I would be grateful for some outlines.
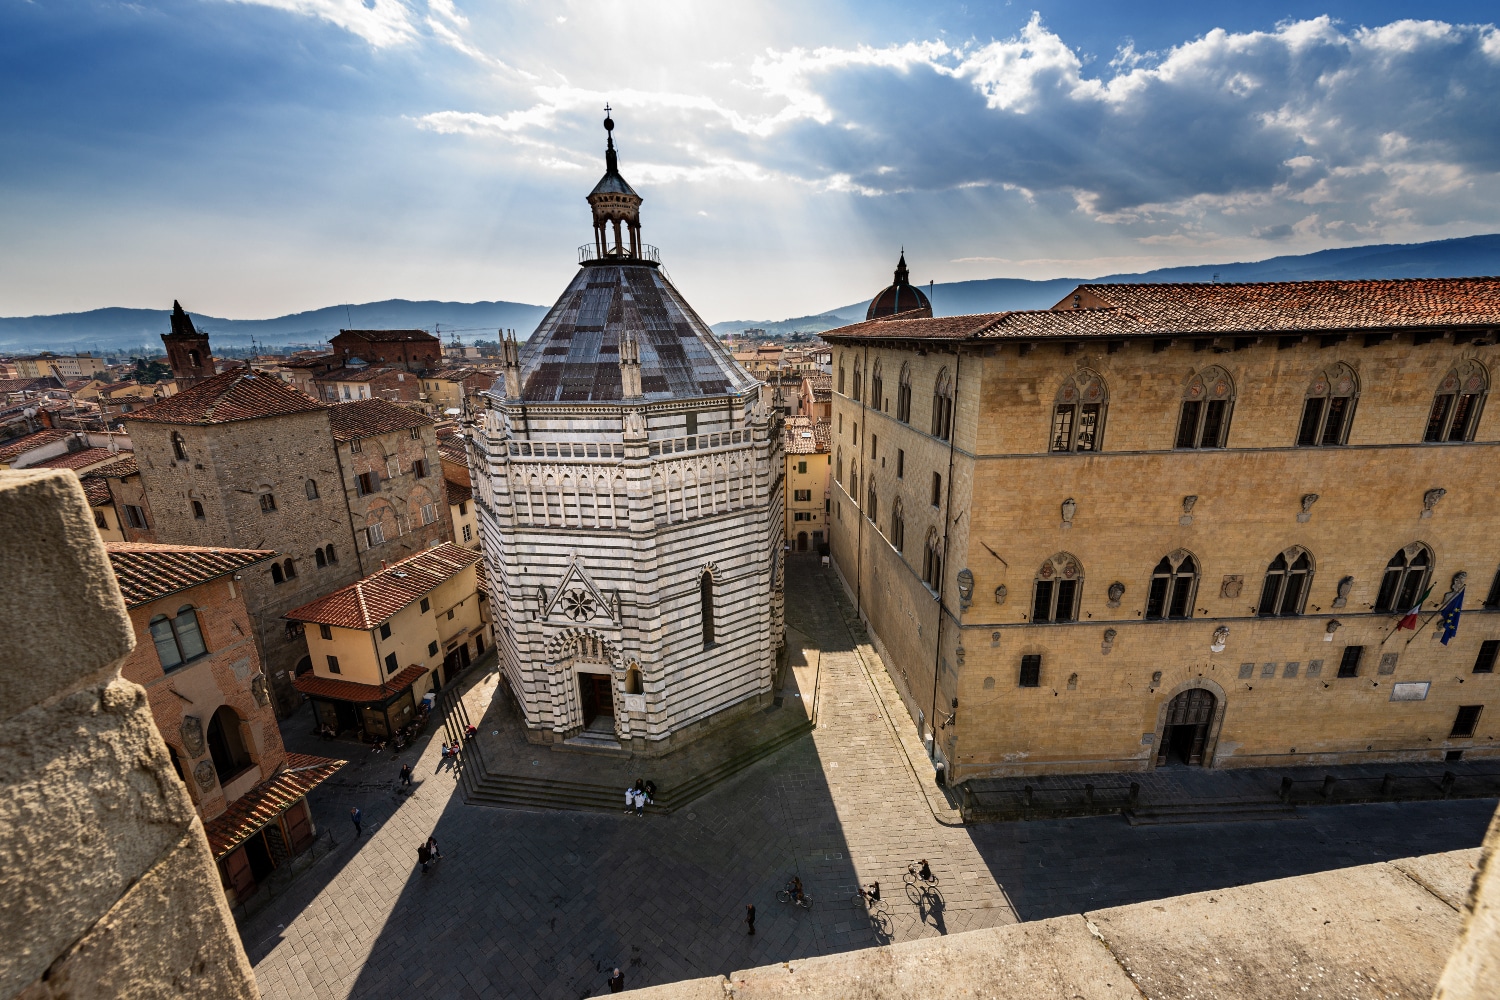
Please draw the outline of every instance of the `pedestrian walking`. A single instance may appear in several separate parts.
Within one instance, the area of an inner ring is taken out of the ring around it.
[[[634,791],[634,804],[636,816],[640,817],[644,815],[644,810],[646,802],[646,795],[644,791]]]
[[[745,920],[748,926],[748,934],[752,936],[755,934],[755,921],[756,913],[754,904],[746,904],[746,915]]]
[[[356,830],[356,837],[362,836],[362,811],[357,807],[351,807],[350,814],[351,820]]]
[[[432,853],[428,845],[425,843],[417,849],[418,857],[422,873],[426,874],[428,872]]]
[[[441,860],[442,855],[435,837],[429,836],[426,845],[436,860]]]
[[[653,781],[647,779],[644,784],[644,789],[648,804],[654,804],[654,798],[656,791],[656,787]]]
[[[617,967],[612,970],[612,974],[608,981],[608,985],[611,993],[621,993],[624,989],[624,979],[623,972]]]
[[[401,785],[409,787],[412,781],[412,769],[410,764],[403,764],[401,768],[399,778]]]
[[[634,790],[633,786],[628,786],[625,790],[625,814],[629,814],[633,811],[634,805]]]

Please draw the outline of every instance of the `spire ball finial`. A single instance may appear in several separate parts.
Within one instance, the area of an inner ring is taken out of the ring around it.
[[[610,115],[612,109],[607,103],[605,107],[606,117],[603,124],[607,132],[612,132],[615,123]]]

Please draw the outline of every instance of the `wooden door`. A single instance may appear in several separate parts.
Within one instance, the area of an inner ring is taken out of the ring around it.
[[[241,903],[254,892],[257,886],[251,870],[250,863],[243,845],[226,856],[223,861],[225,873],[234,892],[236,901]]]
[[[286,838],[293,854],[300,853],[313,843],[314,836],[307,810],[306,798],[300,800],[285,812],[283,818],[285,826]]]
[[[1200,687],[1179,693],[1169,704],[1157,756],[1157,765],[1167,764],[1174,755],[1187,765],[1201,765],[1209,728],[1215,712],[1217,698],[1209,691]]]

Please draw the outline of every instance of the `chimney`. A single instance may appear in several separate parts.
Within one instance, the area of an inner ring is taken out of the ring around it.
[[[518,344],[515,339],[513,330],[503,331],[501,343],[506,397],[510,399],[519,399],[521,395],[519,352]]]
[[[627,333],[619,344],[619,363],[621,372],[622,398],[627,399],[642,397],[642,383],[638,345],[633,336]]]

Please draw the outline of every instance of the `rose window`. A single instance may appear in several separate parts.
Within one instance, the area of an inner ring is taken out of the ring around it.
[[[584,621],[592,617],[595,612],[595,602],[591,594],[584,590],[576,589],[565,594],[562,601],[564,612],[567,616],[576,621]]]

